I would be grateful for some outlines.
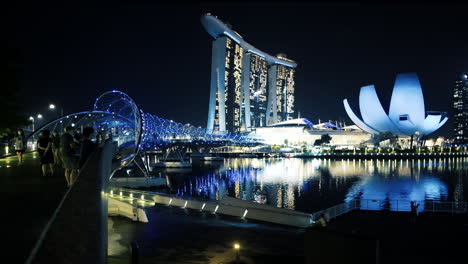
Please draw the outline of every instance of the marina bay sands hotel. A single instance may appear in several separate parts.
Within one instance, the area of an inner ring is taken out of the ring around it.
[[[216,17],[210,14],[202,15],[201,22],[206,30],[214,39],[212,43],[212,58],[209,109],[207,127],[208,131],[218,133],[252,131],[253,128],[261,127],[296,118],[294,107],[294,69],[298,65],[283,54],[275,56],[270,55],[256,48],[248,43],[236,32]]]

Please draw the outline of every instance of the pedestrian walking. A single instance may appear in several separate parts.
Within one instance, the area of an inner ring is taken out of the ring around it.
[[[91,155],[98,147],[102,147],[105,141],[105,140],[104,136],[100,133],[99,132],[95,143],[91,140],[92,136],[94,133],[94,129],[91,127],[85,127],[83,130],[83,134],[82,138],[80,154],[79,163],[79,168],[81,169]]]
[[[71,187],[75,179],[78,174],[79,165],[78,164],[78,158],[75,153],[79,146],[75,141],[72,134],[75,129],[71,126],[66,126],[64,134],[60,138],[60,155],[62,163],[62,166],[65,170],[65,178],[67,183],[67,187]]]
[[[52,149],[52,140],[50,137],[50,131],[48,130],[44,130],[43,129],[42,134],[38,140],[37,145],[38,151],[40,158],[42,173],[44,177],[48,175],[53,175],[54,173],[54,157]]]
[[[22,164],[23,162],[23,155],[26,149],[27,145],[27,143],[25,135],[23,129],[19,129],[17,130],[17,134],[14,138],[14,148],[18,158],[19,164]]]
[[[60,145],[60,137],[57,131],[54,131],[52,134],[51,138],[52,140],[52,151],[54,158],[54,165],[57,167],[61,167],[61,161],[59,153]]]

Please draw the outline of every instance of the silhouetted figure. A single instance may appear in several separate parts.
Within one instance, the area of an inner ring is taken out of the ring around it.
[[[59,155],[60,143],[60,137],[57,131],[54,131],[52,134],[51,138],[52,140],[52,150],[54,158],[54,164],[57,166],[61,166],[60,153]]]
[[[414,224],[416,221],[416,217],[417,217],[419,213],[418,211],[419,203],[417,203],[417,204],[413,201],[410,202],[411,212],[411,219]]]
[[[41,136],[38,140],[37,145],[38,151],[40,158],[42,172],[43,176],[47,176],[47,174],[53,175],[54,173],[54,156],[52,150],[52,140],[50,137],[50,131],[48,130],[43,130]]]
[[[83,130],[83,135],[81,145],[80,155],[79,162],[79,168],[81,169],[85,163],[91,155],[98,147],[102,147],[105,141],[101,133],[99,133],[96,142],[91,141],[92,136],[94,133],[94,129],[91,127],[85,127]]]
[[[14,148],[18,158],[19,164],[23,163],[23,155],[26,149],[27,145],[27,141],[23,130],[22,129],[18,129],[17,134],[14,138]]]
[[[78,162],[78,158],[75,154],[77,148],[79,148],[74,139],[72,135],[74,129],[72,126],[68,126],[65,128],[65,132],[60,138],[60,154],[62,162],[63,167],[65,170],[65,178],[67,182],[67,187],[70,187],[73,183],[78,173],[79,166]]]

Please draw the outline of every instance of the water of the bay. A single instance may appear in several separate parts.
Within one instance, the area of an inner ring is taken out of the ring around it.
[[[167,177],[172,194],[203,199],[218,200],[225,195],[259,203],[306,212],[314,212],[354,199],[383,201],[408,205],[410,201],[418,201],[423,205],[425,201],[467,201],[468,158],[464,157],[452,158],[379,160],[349,159],[338,160],[328,159],[272,158],[259,159],[255,158],[227,158],[222,162],[207,162],[195,163],[191,170],[180,170],[176,169],[157,171],[159,175]]]

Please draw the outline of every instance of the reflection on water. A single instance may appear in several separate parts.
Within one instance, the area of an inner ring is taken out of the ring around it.
[[[466,201],[466,187],[463,183],[467,180],[467,158],[432,159],[418,160],[352,160],[308,159],[256,159],[234,158],[226,159],[223,163],[216,165],[207,163],[195,164],[193,171],[189,172],[166,171],[173,192],[181,196],[188,196],[216,200],[220,199],[225,195],[269,205],[309,212],[314,212],[349,200],[358,199],[382,200],[387,202],[388,208],[392,208],[409,206],[409,201],[413,200],[420,201],[429,200],[446,201]],[[424,203],[421,203],[420,209],[424,209]]]

